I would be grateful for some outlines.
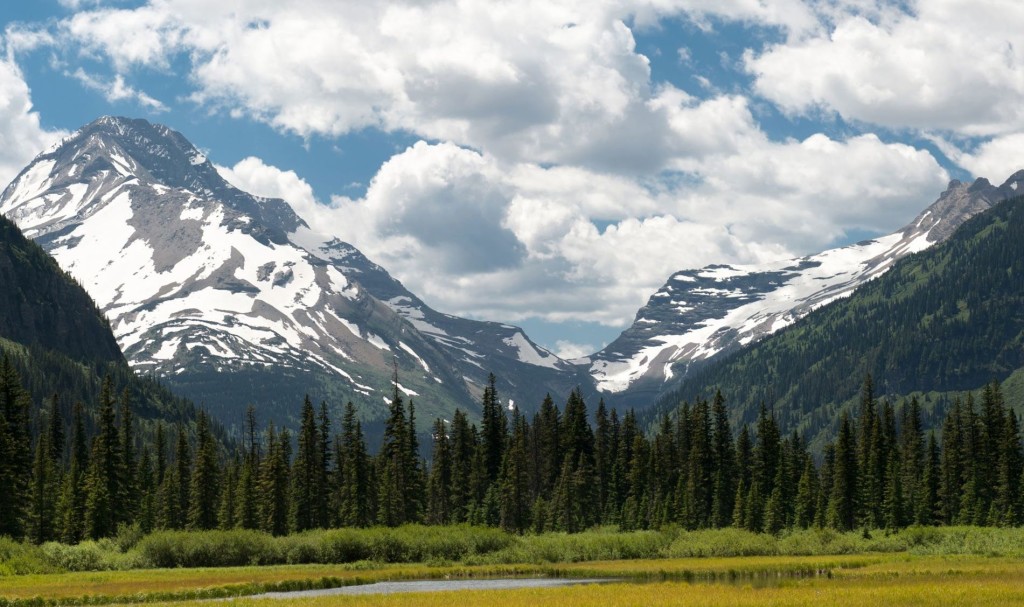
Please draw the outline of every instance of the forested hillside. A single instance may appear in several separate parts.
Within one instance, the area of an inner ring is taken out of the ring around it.
[[[891,271],[861,287],[853,295],[819,309],[796,324],[687,380],[659,403],[658,411],[672,411],[682,400],[711,395],[717,388],[732,396],[731,418],[735,422],[752,423],[762,402],[773,409],[783,431],[798,430],[811,439],[821,434],[817,444],[837,431],[841,410],[849,409],[866,374],[873,375],[880,394],[894,396],[920,392],[951,392],[977,389],[992,380],[1002,381],[1024,364],[1024,199],[1015,197],[966,222],[947,242],[897,262]],[[937,410],[933,419],[940,419],[945,412]]]

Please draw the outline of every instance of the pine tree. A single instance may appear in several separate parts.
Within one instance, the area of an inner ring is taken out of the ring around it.
[[[71,446],[68,470],[65,475],[58,508],[61,531],[61,541],[67,544],[79,543],[85,537],[86,473],[89,467],[84,422],[84,413],[81,403],[76,403],[73,410]]]
[[[406,493],[405,498],[405,510],[404,521],[409,522],[421,522],[424,506],[426,500],[425,493],[424,467],[420,457],[415,418],[415,406],[410,398],[408,405],[408,417],[407,432],[405,440],[405,447],[406,451],[404,468]]]
[[[241,463],[236,455],[234,459],[220,475],[222,480],[217,515],[218,528],[222,530],[229,530],[237,527],[236,513],[238,512],[237,499],[238,480],[241,467]]]
[[[289,497],[289,459],[287,443],[290,439],[284,430],[279,437],[272,423],[267,426],[267,456],[263,458],[260,474],[260,483],[261,505],[260,509],[261,529],[274,535],[284,535],[288,533]]]
[[[1003,436],[997,447],[998,461],[992,508],[989,524],[1003,526],[1014,526],[1022,523],[1022,514],[1018,497],[1020,493],[1020,481],[1024,466],[1021,450],[1019,425],[1016,416],[1011,409],[1005,409],[1002,427]]]
[[[211,429],[208,414],[201,409],[197,417],[196,432],[197,439],[195,461],[191,476],[191,487],[188,514],[188,526],[192,529],[207,530],[217,528],[217,514],[220,504],[220,480],[217,448]]]
[[[925,456],[924,472],[920,487],[919,495],[914,505],[915,523],[922,525],[933,525],[942,521],[942,509],[940,499],[942,476],[940,452],[933,430],[929,435]]]
[[[549,393],[543,400],[533,426],[537,435],[536,442],[538,453],[537,478],[535,492],[546,499],[550,496],[561,470],[564,450],[562,444],[562,424],[559,411]]]
[[[736,474],[735,453],[733,449],[732,435],[725,406],[725,400],[720,390],[716,392],[712,407],[713,425],[712,450],[714,475],[712,490],[710,526],[720,528],[729,525],[732,519],[736,489]]]
[[[379,524],[394,527],[408,522],[407,516],[410,508],[406,501],[409,496],[408,476],[410,471],[409,452],[409,430],[406,417],[404,401],[400,393],[396,366],[393,382],[394,389],[388,416],[385,425],[381,447],[377,460],[378,500],[377,520]]]
[[[614,445],[612,441],[612,430],[604,400],[600,398],[595,415],[594,452],[594,462],[596,481],[597,509],[602,518],[608,509],[608,504],[610,500],[610,491],[612,460],[614,456]]]
[[[817,505],[819,489],[817,471],[811,458],[807,458],[798,485],[794,508],[794,525],[799,528],[806,529],[813,525],[815,520],[815,510]]]
[[[885,528],[891,530],[896,530],[903,527],[906,523],[905,518],[905,508],[901,468],[900,463],[895,450],[890,451],[884,482],[885,488],[883,502],[883,520]]]
[[[859,514],[858,518],[863,525],[872,528],[880,528],[882,524],[882,512],[886,458],[881,418],[878,414],[872,377],[869,373],[865,378],[861,393],[860,414],[857,426],[858,434],[856,442],[858,446],[856,464],[859,484],[856,505]]]
[[[177,516],[174,527],[180,529],[186,526],[191,505],[191,498],[192,456],[185,429],[180,424],[177,429],[177,441],[176,439],[174,477],[176,481],[174,488],[177,493],[171,497],[175,502],[175,509]]]
[[[926,491],[923,485],[925,477],[925,444],[920,412],[920,406],[917,397],[913,397],[908,405],[903,408],[900,439],[901,481],[907,509],[905,517],[907,521],[919,524],[928,524],[921,519],[920,503],[925,499],[922,494]]]
[[[47,429],[38,436],[33,464],[33,474],[31,491],[32,501],[29,517],[29,539],[38,544],[55,539],[58,533],[57,514],[57,502],[60,491],[60,475],[62,470],[63,436],[63,423],[60,415],[58,398],[55,394],[52,399],[48,417]]]
[[[748,426],[743,426],[736,441],[736,464],[737,472],[736,491],[732,516],[732,525],[735,527],[746,528],[749,510],[747,506],[747,498],[750,488],[753,464],[753,448]]]
[[[117,519],[116,506],[118,498],[122,495],[123,463],[119,431],[116,425],[112,392],[112,380],[108,375],[103,382],[100,396],[98,433],[93,439],[89,470],[86,481],[86,505],[85,520],[86,534],[93,539],[111,536],[116,529]]]
[[[473,432],[466,416],[461,410],[456,409],[451,426],[451,492],[449,496],[452,522],[464,522],[468,520],[470,507],[474,497],[471,487],[471,479],[473,471],[473,462],[477,448]]]
[[[318,473],[315,496],[316,500],[316,527],[321,528],[330,528],[334,522],[334,517],[332,513],[330,498],[331,456],[331,423],[326,401],[321,401],[318,418],[318,442],[319,446]]]
[[[482,400],[482,439],[486,471],[486,484],[491,484],[497,479],[500,469],[508,432],[506,416],[500,402],[495,385],[496,379],[493,374],[489,374],[488,384],[485,388]]]
[[[317,525],[317,513],[318,503],[317,486],[321,474],[320,453],[320,440],[313,405],[307,394],[302,407],[297,450],[291,476],[292,483],[291,496],[291,529],[298,533],[313,528]]]
[[[0,364],[0,536],[6,535],[19,540],[24,535],[27,515],[26,508],[30,500],[30,486],[32,474],[32,456],[29,421],[30,397],[22,386],[20,377],[8,358],[5,354]]]
[[[375,509],[370,478],[370,466],[361,426],[356,416],[356,409],[350,400],[346,405],[342,425],[342,437],[338,460],[337,474],[338,478],[338,516],[340,525],[362,527],[371,525]]]
[[[713,477],[712,464],[714,460],[709,405],[705,399],[696,403],[691,413],[690,424],[690,448],[688,462],[687,484],[685,488],[684,513],[684,524],[689,530],[707,527],[712,501]]]
[[[140,531],[145,534],[151,533],[156,527],[157,515],[156,488],[151,451],[148,445],[144,445],[141,454],[137,471],[136,486],[140,492],[138,522]]]
[[[120,476],[119,491],[115,519],[119,523],[130,523],[136,520],[139,506],[139,491],[136,484],[137,478],[137,468],[135,448],[135,433],[134,418],[127,389],[122,392],[120,405],[121,417],[121,424],[119,438],[121,460],[118,467]]]
[[[234,519],[238,527],[246,529],[258,529],[260,525],[259,507],[260,459],[257,424],[255,414],[255,408],[249,404],[246,414],[246,423],[245,436],[246,450],[238,477],[236,496],[236,511]]]
[[[952,524],[960,518],[963,470],[961,454],[963,450],[963,431],[962,424],[963,418],[960,399],[956,398],[943,423],[942,438],[940,498],[941,504],[941,522],[948,525]]]
[[[857,455],[857,445],[849,419],[844,412],[841,419],[839,432],[835,445],[834,467],[831,492],[826,518],[826,525],[842,531],[852,530],[856,523],[858,484]]]
[[[764,518],[764,509],[777,473],[780,459],[780,432],[773,413],[770,413],[762,402],[757,424],[757,438],[753,451],[750,490],[746,498],[747,520],[747,529],[754,531],[761,530]]]
[[[500,526],[508,532],[521,533],[527,529],[531,521],[531,503],[527,457],[529,452],[528,437],[530,432],[525,419],[517,409],[513,409],[513,431],[509,446],[505,453],[498,481],[498,490],[500,494]]]
[[[819,486],[818,498],[815,508],[815,513],[814,526],[817,528],[823,528],[827,526],[828,513],[830,509],[832,490],[834,484],[836,452],[834,443],[825,446],[822,457],[822,463],[819,475]]]
[[[439,525],[446,525],[451,523],[451,509],[450,496],[452,492],[452,469],[451,442],[448,436],[447,427],[443,419],[439,418],[435,420],[432,432],[432,461],[427,488],[426,520],[428,524]]]

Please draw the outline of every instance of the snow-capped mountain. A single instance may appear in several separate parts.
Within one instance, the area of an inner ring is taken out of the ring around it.
[[[517,327],[463,319],[435,312],[352,246],[317,234],[282,200],[261,198],[241,191],[224,180],[207,158],[178,132],[140,120],[104,117],[86,126],[35,159],[0,195],[0,210],[53,255],[63,267],[82,284],[106,314],[129,363],[140,372],[152,372],[185,395],[205,404],[227,424],[239,421],[247,403],[253,403],[281,422],[296,412],[306,391],[339,406],[349,398],[363,405],[366,419],[379,418],[389,397],[392,368],[397,364],[401,390],[416,399],[422,423],[459,407],[473,410],[489,371],[499,376],[499,392],[529,408],[539,403],[545,392],[567,393],[578,377],[577,369],[534,344]]]
[[[617,394],[616,402],[645,403],[668,382],[683,378],[718,355],[728,353],[786,327],[813,310],[850,293],[860,285],[886,272],[895,260],[928,247],[949,237],[965,220],[1004,199],[1024,192],[1024,171],[1020,171],[998,188],[982,178],[969,185],[953,180],[941,196],[906,227],[890,235],[814,255],[762,265],[713,265],[701,269],[676,272],[638,312],[633,325],[598,354],[575,362],[586,368],[603,392]]]

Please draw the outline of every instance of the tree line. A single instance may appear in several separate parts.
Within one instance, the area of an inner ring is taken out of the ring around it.
[[[1024,523],[1024,465],[1018,421],[995,383],[985,386],[978,404],[972,395],[954,404],[943,423],[941,446],[934,431],[925,435],[916,399],[899,408],[876,398],[870,376],[863,385],[858,418],[843,415],[836,438],[816,459],[797,431],[783,437],[773,413],[763,406],[754,426],[732,431],[723,394],[682,406],[674,416],[665,416],[648,436],[631,410],[622,415],[600,402],[591,417],[579,389],[572,392],[561,410],[548,396],[532,418],[502,405],[492,377],[482,396],[479,425],[461,411],[433,423],[428,460],[421,457],[413,403],[394,390],[379,452],[371,456],[354,406],[348,402],[337,433],[324,402],[317,409],[306,396],[296,437],[270,423],[261,431],[253,407],[248,410],[244,434],[229,454],[214,437],[208,415],[200,411],[192,438],[184,427],[158,427],[151,441],[139,435],[127,394],[115,397],[110,379],[104,381],[95,412],[95,431],[87,434],[84,408],[75,404],[68,424],[56,396],[34,425],[29,418],[30,400],[10,363],[0,362],[0,534],[39,543],[54,540],[70,543],[114,535],[121,525],[138,525],[142,533],[158,529],[259,529],[276,535],[337,526],[466,523],[497,526],[512,532],[576,531],[609,523],[628,531],[676,524],[689,529],[736,527],[775,534],[789,528],[894,529],[910,525],[1019,525]]]

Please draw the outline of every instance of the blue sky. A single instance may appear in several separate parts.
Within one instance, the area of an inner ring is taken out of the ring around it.
[[[11,142],[0,154],[0,180],[6,181],[51,141],[106,113],[142,117],[176,128],[203,150],[236,185],[259,194],[284,197],[317,229],[353,243],[440,311],[522,325],[537,342],[565,355],[586,354],[613,340],[661,283],[674,271],[714,263],[756,263],[820,250],[895,230],[935,199],[949,180],[985,176],[998,183],[1023,164],[1018,149],[1024,141],[1024,9],[1006,0],[909,2],[764,0],[640,0],[620,2],[521,2],[510,4],[439,0],[422,3],[241,0],[224,9],[199,0],[47,0],[9,4],[1,15],[5,53],[0,61],[0,140]]]

